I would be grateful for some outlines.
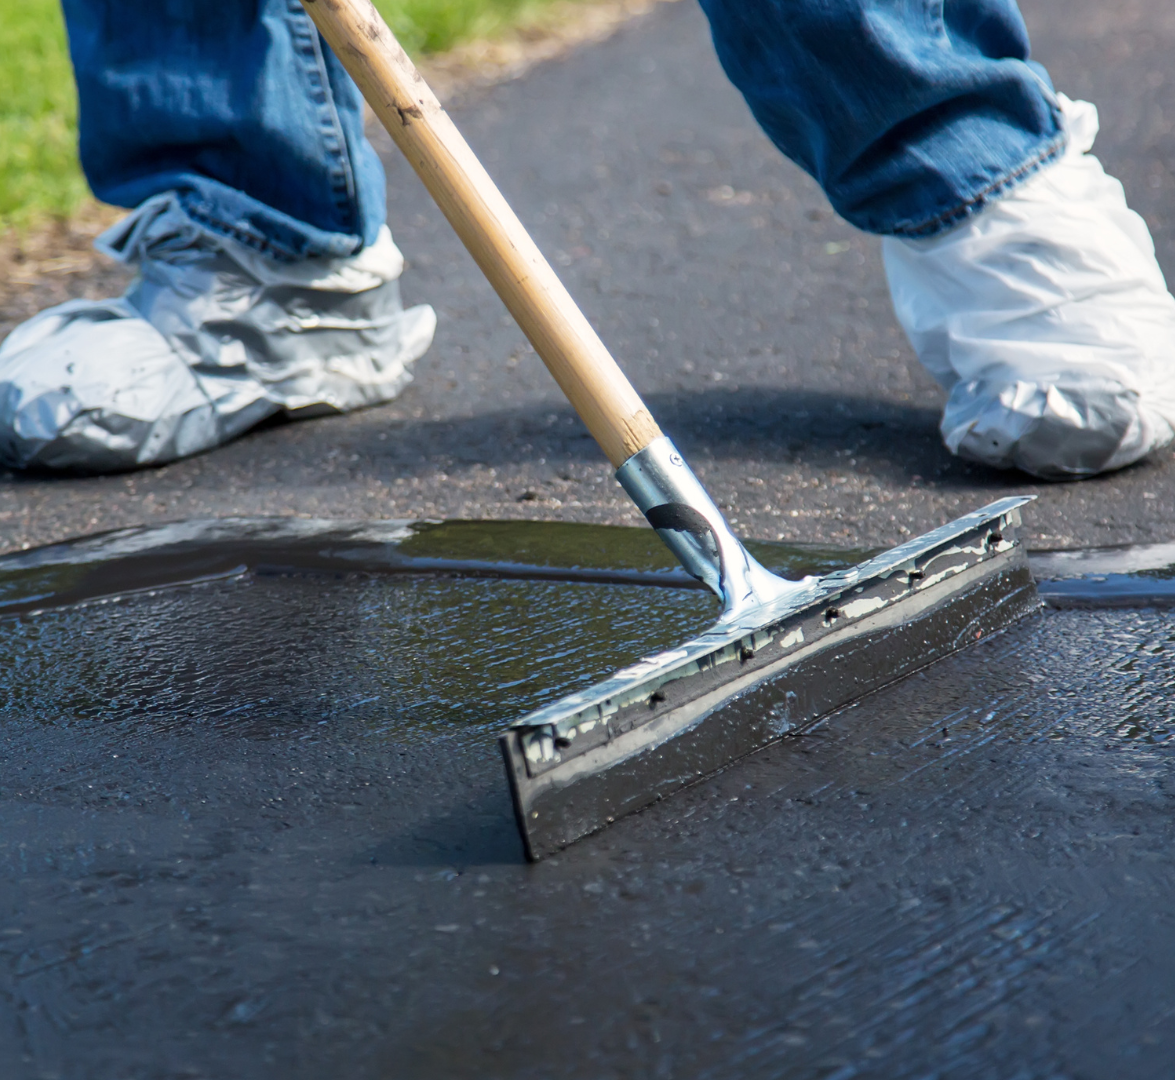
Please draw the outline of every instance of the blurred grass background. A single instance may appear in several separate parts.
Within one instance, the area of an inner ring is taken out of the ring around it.
[[[66,50],[59,0],[0,0],[0,155],[0,228],[26,226],[48,216],[65,216],[77,209],[89,194],[76,160],[76,101],[72,72]]]
[[[49,219],[69,217],[88,201],[89,193],[76,158],[76,97],[59,0],[0,0],[0,161],[0,234],[12,228],[23,230]],[[469,40],[491,37],[534,16],[549,0],[374,0],[405,48],[414,55],[442,52]]]

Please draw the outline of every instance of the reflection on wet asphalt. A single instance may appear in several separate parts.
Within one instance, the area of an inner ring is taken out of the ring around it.
[[[371,735],[412,743],[436,736],[478,742],[553,695],[585,686],[662,642],[680,640],[706,628],[714,618],[715,604],[707,593],[591,584],[360,575],[264,574],[42,613],[0,629],[0,669],[11,673],[0,684],[0,699],[10,726],[17,717],[67,727],[98,725],[143,738],[217,728],[235,737]]]
[[[706,624],[714,608],[701,592],[617,585],[301,573],[251,576],[15,618],[0,624],[3,763],[0,796],[0,1075],[15,1077],[910,1077],[1168,1077],[1175,1010],[1175,931],[1171,909],[1175,621],[1160,611],[1050,611],[944,662],[535,867],[523,863],[493,735],[512,716]]]

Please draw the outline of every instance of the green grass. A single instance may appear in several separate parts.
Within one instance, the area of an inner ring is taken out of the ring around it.
[[[405,49],[412,55],[444,51],[466,41],[494,36],[543,6],[542,0],[374,0],[375,4]]]
[[[10,228],[24,229],[52,217],[68,217],[86,201],[89,193],[76,158],[76,94],[67,52],[59,0],[0,0],[0,234]],[[443,51],[463,42],[494,35],[526,18],[545,4],[546,0],[376,0],[376,4],[408,52],[418,55]]]
[[[0,0],[0,145],[0,230],[11,225],[21,227],[47,216],[66,216],[78,208],[88,195],[76,158],[76,101],[72,74],[66,50],[59,0]]]

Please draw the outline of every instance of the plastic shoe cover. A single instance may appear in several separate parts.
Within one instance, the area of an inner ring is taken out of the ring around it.
[[[1175,421],[1175,299],[1168,293],[1145,222],[1127,207],[1122,187],[1089,152],[1099,129],[1095,106],[1060,97],[1069,140],[1064,156],[955,229],[927,240],[885,238],[883,253],[895,311],[922,363],[950,393],[940,428],[950,451],[999,468],[1016,467],[1045,479],[1074,479],[1125,466],[1172,440]]]
[[[298,416],[350,410],[391,400],[411,378],[409,367],[430,345],[437,321],[431,306],[402,309],[398,281],[404,262],[386,226],[376,243],[351,258],[279,263],[202,227],[183,211],[172,194],[152,198],[96,240],[97,248],[139,269],[123,298],[103,301],[76,300],[48,309],[16,328],[0,346],[0,459],[9,466],[110,471],[170,461],[224,443],[280,409]]]

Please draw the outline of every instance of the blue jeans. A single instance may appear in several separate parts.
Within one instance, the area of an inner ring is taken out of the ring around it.
[[[386,216],[386,180],[378,157],[364,136],[362,100],[357,88],[324,44],[298,0],[62,0],[79,94],[80,158],[87,178],[98,199],[129,208],[158,193],[176,189],[187,213],[205,225],[283,261],[317,255],[346,256],[375,241]]]
[[[928,236],[952,227],[1063,151],[1065,143],[1059,106],[1046,70],[1029,59],[1029,38],[1015,0],[699,0],[710,21],[717,53],[727,73],[776,147],[817,179],[837,212],[854,225],[871,233]]]
[[[63,0],[78,88],[81,161],[97,197],[129,208],[162,191],[175,190],[193,218],[279,259],[349,254],[374,240],[385,218],[385,178],[378,159],[362,132],[362,102],[354,85],[322,41],[297,0]],[[928,236],[949,227],[1059,153],[1065,140],[1048,74],[1028,59],[1028,36],[1014,0],[702,0],[723,66],[774,143],[820,182],[837,212],[867,232]]]

